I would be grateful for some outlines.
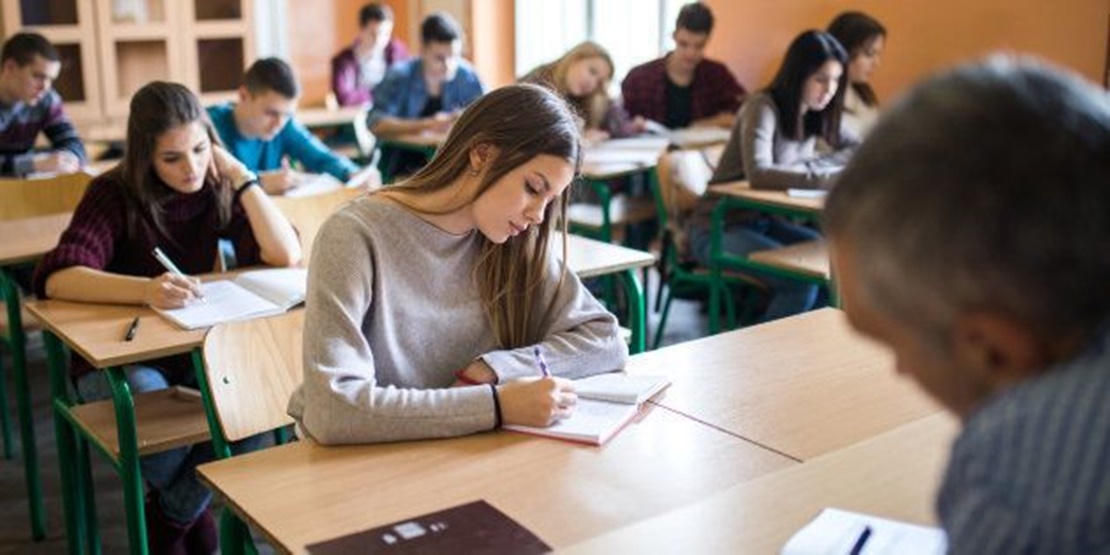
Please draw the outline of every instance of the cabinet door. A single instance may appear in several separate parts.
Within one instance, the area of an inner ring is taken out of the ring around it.
[[[61,73],[53,85],[64,100],[67,114],[78,123],[98,120],[103,116],[100,92],[100,78],[97,68],[97,51],[94,10],[92,4],[84,0],[4,0],[2,6],[5,37],[24,30],[40,33],[53,43],[59,52],[62,64]]]
[[[182,11],[181,24],[184,70],[183,82],[199,94],[202,102],[207,105],[233,99],[241,81],[245,68],[254,61],[255,51],[253,32],[253,2],[249,0],[178,0],[178,5]]]
[[[146,83],[156,80],[179,81],[182,74],[179,32],[172,11],[176,3],[169,0],[96,0],[98,32],[103,83],[105,114],[111,117],[126,118],[131,96]]]

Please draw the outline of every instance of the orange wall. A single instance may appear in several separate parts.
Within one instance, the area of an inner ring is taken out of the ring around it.
[[[726,63],[750,91],[765,86],[776,69],[790,40],[803,29],[824,27],[841,9],[860,9],[880,19],[889,31],[883,67],[876,73],[874,85],[881,98],[889,99],[935,69],[1000,49],[1033,53],[1074,69],[1095,82],[1106,83],[1110,3],[1106,0],[935,0],[793,0],[704,0],[713,10],[718,22],[708,49],[709,55]],[[330,57],[351,40],[357,29],[357,12],[365,0],[315,0],[311,2],[289,1],[290,52],[305,91],[303,105],[321,104],[329,89]],[[475,66],[490,88],[513,82],[514,52],[513,0],[469,0],[471,30],[467,32]],[[420,47],[412,34],[422,14],[413,13],[421,3],[413,0],[386,0],[396,15],[395,33],[416,53]]]
[[[478,73],[489,88],[494,88],[514,82],[515,54],[514,19],[515,13],[513,0],[471,0],[471,29],[468,37],[472,45],[472,60]]]
[[[996,50],[1006,50],[1032,53],[1076,70],[1094,82],[1103,83],[1105,79],[1110,3],[1106,0],[940,0],[811,0],[804,2],[783,2],[776,0],[704,0],[714,11],[717,23],[707,51],[709,55],[726,63],[749,90],[764,87],[775,71],[787,46],[796,34],[808,28],[823,28],[840,10],[859,9],[880,20],[888,30],[888,39],[882,67],[875,74],[874,85],[881,98],[889,99],[934,70]]]

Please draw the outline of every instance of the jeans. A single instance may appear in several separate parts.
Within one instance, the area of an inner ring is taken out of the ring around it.
[[[797,243],[819,239],[821,234],[807,227],[790,223],[778,217],[763,217],[743,223],[726,227],[722,240],[722,252],[737,256],[746,256],[755,251],[771,249]],[[800,281],[752,271],[752,275],[765,282],[772,290],[772,298],[760,322],[766,322],[808,311],[816,306],[818,295],[818,286]],[[689,241],[691,252],[700,265],[711,265],[711,231],[709,227],[695,228],[690,231]]]
[[[141,457],[140,466],[143,478],[151,487],[159,491],[159,502],[164,515],[181,524],[191,523],[208,507],[212,493],[198,481],[195,470],[198,465],[215,460],[215,455],[211,442],[203,443]],[[127,381],[133,395],[166,388],[171,385],[159,369],[137,365],[124,368]],[[111,398],[111,389],[104,371],[96,371],[80,377],[76,385],[78,393],[85,403]],[[261,446],[265,436],[259,435],[244,440],[232,446],[235,453],[257,449]]]

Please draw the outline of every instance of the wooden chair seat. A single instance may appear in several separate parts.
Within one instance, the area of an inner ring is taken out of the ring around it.
[[[752,261],[779,268],[805,276],[829,280],[831,275],[829,256],[826,242],[822,240],[817,240],[787,246],[780,248],[753,252],[748,256]]]
[[[148,455],[209,440],[210,434],[200,393],[190,388],[175,386],[170,388],[134,395],[134,402],[139,454]],[[75,422],[108,453],[118,461],[120,453],[114,406],[110,399],[76,406],[71,409],[71,414]]]
[[[613,226],[618,226],[650,220],[656,217],[654,202],[651,198],[632,198],[622,194],[612,197],[609,207],[610,221]],[[584,203],[576,203],[568,206],[567,213],[568,221],[575,225],[600,229],[603,225],[603,211],[600,205]]]

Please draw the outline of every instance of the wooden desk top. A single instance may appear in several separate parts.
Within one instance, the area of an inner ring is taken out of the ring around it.
[[[333,127],[353,124],[360,117],[365,117],[366,109],[359,106],[341,107],[337,109],[330,109],[323,107],[317,107],[299,108],[296,112],[295,119],[307,128],[320,127]]]
[[[567,239],[568,268],[581,278],[587,278],[650,266],[655,263],[655,256],[650,253],[576,235],[568,234]],[[554,242],[557,253],[561,254],[560,243]]]
[[[390,145],[437,149],[446,141],[447,133],[438,133],[426,132],[424,133],[412,133],[400,135],[393,137],[379,137],[380,144],[385,147]]]
[[[756,251],[749,254],[750,260],[774,266],[812,277],[827,280],[831,279],[830,259],[827,244],[824,240],[813,240],[768,250]]]
[[[53,333],[97,368],[116,366],[187,352],[202,344],[206,329],[190,330],[181,330],[147,307],[70,302],[50,299],[26,302],[24,306],[45,328]],[[122,340],[134,317],[140,317],[140,325],[134,340],[129,342]]]
[[[483,498],[557,549],[700,499],[738,483],[796,464],[785,458],[656,406],[639,422],[630,425],[604,447],[598,448],[507,432],[487,433],[446,440],[343,447],[320,447],[307,440],[201,466],[200,478],[276,545],[295,553],[304,552],[306,545]]]
[[[4,221],[0,221],[0,254],[0,266],[35,260],[51,250],[57,245],[60,236],[69,224],[72,217],[70,212],[50,215]]]
[[[778,321],[680,344],[633,357],[627,366],[630,372],[668,375],[674,383],[654,402],[802,461],[833,451],[941,410],[909,380],[896,375],[893,358],[882,348],[851,332],[843,313],[834,309],[823,309]]]
[[[564,553],[777,553],[791,536],[816,516],[823,508],[832,507],[926,525],[934,525],[933,501],[957,426],[956,421],[944,413],[912,422],[862,442],[732,488],[705,500],[606,534],[571,547]]]
[[[712,185],[708,188],[710,193],[737,198],[754,204],[785,209],[798,212],[816,215],[823,211],[825,198],[807,198],[791,197],[784,191],[755,190],[751,188],[748,181],[738,181],[736,182]]]

